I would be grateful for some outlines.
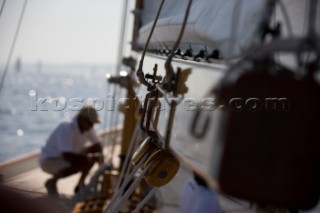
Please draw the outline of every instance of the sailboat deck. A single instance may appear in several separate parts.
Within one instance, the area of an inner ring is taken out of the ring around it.
[[[156,210],[155,213],[172,213],[179,212],[179,198],[184,184],[190,176],[191,172],[182,166],[174,179],[168,184],[160,188],[157,194],[157,200],[159,204],[159,209]],[[42,171],[39,167],[34,169],[10,178],[4,181],[5,184],[13,187],[20,190],[22,192],[26,192],[32,195],[37,196],[46,196],[46,190],[44,186],[44,182],[51,176]],[[70,213],[73,208],[74,204],[73,197],[73,191],[78,179],[80,175],[76,174],[69,177],[59,180],[57,186],[60,194],[62,198],[61,200],[66,206],[66,207]],[[225,212],[254,212],[248,207],[248,203],[237,201],[233,201],[223,196],[218,196],[222,207]],[[91,175],[97,168],[97,166],[92,169]]]
[[[158,209],[153,213],[174,213],[179,212],[180,195],[184,185],[191,175],[191,170],[181,164],[178,172],[174,179],[166,185],[160,188],[156,194],[156,197]],[[44,172],[37,166],[33,166],[33,168],[7,178],[4,176],[4,184],[12,187],[23,193],[37,197],[43,197],[47,198],[46,190],[44,186],[45,181],[50,178],[50,175]],[[67,212],[71,212],[75,204],[73,197],[74,193],[74,189],[81,174],[76,174],[69,177],[59,180],[57,185],[60,196],[59,202],[63,205]],[[224,213],[233,212],[249,213],[254,212],[249,203],[219,194],[219,201]],[[111,144],[107,144],[104,149],[105,156],[113,156],[113,163],[116,167],[119,163],[119,159],[116,154],[111,155]],[[88,176],[86,182],[88,182],[93,173],[99,168],[95,165]],[[320,213],[320,205],[307,213]],[[121,145],[117,144],[114,149],[114,153],[119,153]],[[110,140],[111,134],[105,136],[106,141]],[[3,165],[0,170],[0,173],[4,174]],[[20,159],[20,164],[26,160]],[[37,157],[33,156],[34,160],[35,161]],[[20,168],[26,165],[19,165]],[[32,163],[36,165],[36,162]]]

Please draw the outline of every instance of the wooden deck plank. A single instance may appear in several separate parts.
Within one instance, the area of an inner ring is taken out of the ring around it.
[[[192,173],[185,168],[181,167],[175,178],[168,184],[160,188],[157,197],[160,204],[160,208],[155,212],[162,213],[174,213],[178,212],[180,199],[180,194],[184,185]],[[44,187],[45,182],[50,176],[42,171],[39,167],[35,169],[27,172],[6,180],[5,184],[19,189],[33,192],[44,193],[40,195],[45,195],[46,191]],[[76,174],[66,178],[59,180],[57,186],[59,191],[64,197],[71,198],[73,194],[73,190],[75,186],[80,175]],[[226,211],[230,211],[237,212],[238,210],[242,212],[252,212],[252,211],[238,204],[233,202],[222,196],[218,196],[223,209]],[[91,175],[97,168],[96,167],[92,169]]]

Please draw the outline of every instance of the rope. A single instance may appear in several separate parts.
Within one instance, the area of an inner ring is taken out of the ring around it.
[[[128,170],[129,172],[129,166],[131,158],[130,153],[131,153],[134,146],[138,140],[136,140],[137,138],[139,128],[139,124],[137,123],[135,127],[134,132],[131,139],[124,162],[123,166],[120,173],[118,182],[117,183],[115,190],[116,191],[120,188],[122,180],[123,180],[125,176],[126,178],[125,173],[126,175]]]
[[[148,194],[138,205],[132,213],[139,213],[140,211],[144,206],[152,197],[156,192],[156,190],[159,188],[157,187],[153,187],[153,188]]]
[[[105,210],[104,209],[103,213],[107,213],[111,209],[119,195],[121,195],[123,191],[133,177],[140,167],[143,164],[147,157],[147,155],[145,155],[138,163],[133,169],[131,173],[129,174],[128,178],[125,179],[123,184],[122,184],[120,188],[113,196],[109,204]]]
[[[0,95],[4,84],[5,78],[7,74],[9,66],[14,49],[17,39],[20,30],[20,26],[21,26],[25,11],[28,1],[29,0],[25,0],[23,6],[19,19],[18,25],[16,29],[13,42],[11,46],[9,54],[5,67],[4,72],[1,79],[0,86]]]
[[[124,175],[124,179],[126,179],[129,175],[130,170],[130,166],[128,166],[126,170]],[[139,141],[138,138],[137,138],[134,144],[134,147],[136,147],[136,145]],[[138,123],[137,125],[139,126],[137,127],[140,131],[140,127]],[[131,162],[130,160],[129,163]]]
[[[118,204],[115,208],[113,212],[112,210],[111,213],[118,213],[120,209],[125,203],[134,190],[140,183],[142,179],[146,173],[149,169],[153,162],[152,162],[150,163],[149,163],[139,176],[136,179],[120,200]]]

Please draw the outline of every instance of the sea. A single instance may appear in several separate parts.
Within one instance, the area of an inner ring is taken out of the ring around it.
[[[78,111],[84,103],[95,104],[103,121],[103,123],[94,125],[97,130],[113,125],[109,122],[112,109],[108,107],[110,96],[113,92],[114,87],[108,84],[105,77],[107,73],[114,73],[114,65],[81,65],[77,64],[59,65],[36,65],[21,66],[18,70],[14,68],[9,69],[0,96],[0,162],[40,149],[45,143],[50,134],[60,122],[71,120],[76,115]]]

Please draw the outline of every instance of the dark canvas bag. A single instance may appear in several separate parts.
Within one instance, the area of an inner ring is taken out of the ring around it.
[[[281,73],[281,69],[275,73],[270,72],[271,67],[262,65],[240,72],[232,77],[227,77],[215,92],[218,103],[226,107],[223,112],[225,121],[223,131],[223,150],[221,155],[219,172],[217,177],[221,190],[230,195],[262,204],[268,204],[299,209],[307,209],[316,205],[319,199],[320,190],[320,86],[310,74],[298,79],[293,75],[286,72]]]

